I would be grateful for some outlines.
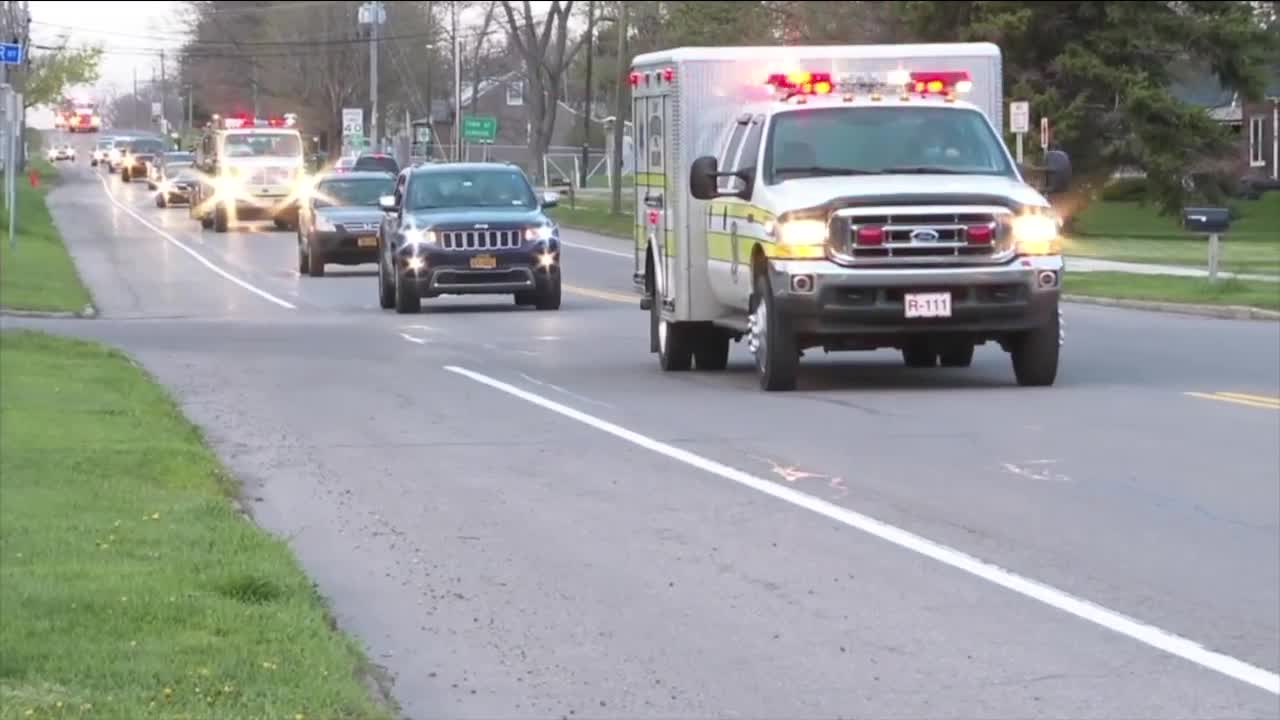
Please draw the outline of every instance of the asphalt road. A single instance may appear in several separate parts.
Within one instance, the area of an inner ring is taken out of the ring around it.
[[[330,266],[328,278],[298,277],[292,232],[203,232],[182,208],[159,210],[141,182],[128,187],[82,163],[67,169],[50,205],[103,316],[93,321],[4,320],[107,340],[132,354],[173,391],[244,483],[250,511],[260,523],[286,537],[348,628],[394,679],[393,691],[409,717],[1137,717],[1280,718],[1280,404],[1247,399],[1280,396],[1280,325],[1067,305],[1067,346],[1056,388],[1017,388],[1006,355],[986,346],[966,370],[908,370],[892,352],[807,356],[800,390],[783,395],[758,392],[744,345],[735,346],[728,372],[664,375],[648,351],[647,318],[630,295],[630,262],[618,241],[565,231],[566,302],[555,314],[515,307],[507,297],[430,300],[420,316],[378,310],[374,269]]]

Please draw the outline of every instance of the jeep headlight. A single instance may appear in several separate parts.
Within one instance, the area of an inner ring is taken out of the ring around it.
[[[437,235],[434,231],[413,227],[409,227],[404,230],[405,241],[406,245],[414,248],[425,245],[431,245],[435,243]]]
[[[1017,252],[1021,255],[1052,255],[1060,253],[1059,221],[1055,215],[1045,213],[1019,215],[1013,219],[1011,226]]]
[[[775,228],[776,237],[780,244],[792,246],[806,246],[823,245],[828,239],[828,228],[826,222],[819,220],[793,220],[778,224]]]
[[[526,241],[546,241],[552,239],[556,229],[554,225],[550,224],[545,224],[540,226],[528,228],[525,231],[524,237]]]

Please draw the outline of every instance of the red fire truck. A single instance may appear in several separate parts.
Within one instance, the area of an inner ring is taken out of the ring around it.
[[[101,128],[101,117],[96,103],[83,99],[69,99],[63,101],[55,112],[55,127],[70,132],[99,132]]]

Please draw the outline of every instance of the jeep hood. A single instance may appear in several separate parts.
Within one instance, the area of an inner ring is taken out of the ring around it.
[[[1000,204],[1047,207],[1049,203],[1033,188],[1021,182],[1006,177],[989,175],[867,175],[863,176],[828,176],[793,179],[768,188],[776,213],[816,207],[833,201],[841,206],[902,203],[957,204],[988,204],[998,199]]]

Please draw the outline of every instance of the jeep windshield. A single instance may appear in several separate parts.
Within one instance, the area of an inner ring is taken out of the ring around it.
[[[521,172],[505,169],[491,169],[469,170],[432,171],[415,176],[410,182],[408,208],[414,210],[449,208],[472,208],[477,207],[534,209],[540,206],[530,185]]]
[[[765,182],[770,185],[804,177],[895,174],[936,175],[976,174],[1016,177],[1002,144],[982,115],[977,110],[930,107],[839,107],[813,108],[777,114],[772,121],[763,165]]]
[[[232,158],[255,157],[278,157],[297,158],[303,155],[299,135],[288,133],[254,132],[256,133],[237,133],[229,134],[225,137],[224,146],[227,157]]]

